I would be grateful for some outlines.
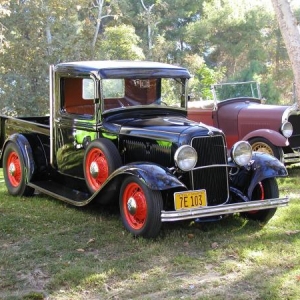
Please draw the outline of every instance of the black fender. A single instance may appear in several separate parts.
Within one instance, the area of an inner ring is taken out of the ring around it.
[[[175,188],[180,188],[187,189],[185,185],[174,175],[166,168],[156,164],[150,163],[140,162],[142,163],[134,163],[123,166],[115,171],[115,172],[111,174],[115,177],[123,176],[124,174],[128,175],[132,175],[138,178],[144,182],[150,189],[155,190],[165,190]]]
[[[123,166],[114,171],[108,178],[106,182],[97,192],[93,194],[92,198],[103,193],[106,193],[111,190],[115,191],[119,190],[122,182],[125,176],[131,175],[137,177],[147,185],[150,189],[155,190],[165,190],[175,188],[181,188],[186,190],[187,188],[181,181],[166,168],[160,166],[156,164],[150,163],[146,163],[143,162],[139,163],[131,163]]]
[[[7,138],[3,146],[2,153],[3,154],[5,150],[6,145],[10,142],[12,142],[16,144],[19,148],[21,152],[23,160],[24,160],[26,172],[26,182],[29,182],[33,175],[35,171],[35,164],[33,156],[32,148],[28,140],[25,136],[21,134],[15,133]]]
[[[121,186],[125,176],[131,175],[136,177],[140,179],[148,187],[153,190],[159,190],[161,191],[175,188],[179,188],[187,190],[187,188],[176,176],[171,173],[168,169],[153,163],[149,163],[141,162],[139,163],[131,163],[123,166],[114,171],[107,179],[106,183],[87,200],[86,203],[90,202],[93,200],[95,200],[102,204],[106,204],[114,200],[117,194],[115,193],[119,193]],[[106,197],[102,197],[103,194]]]
[[[270,178],[280,177],[284,177],[288,176],[288,173],[286,167],[276,158],[266,153],[258,152],[253,152],[253,156],[252,158],[253,162],[251,165],[252,178],[248,189],[248,195],[249,199],[251,199],[252,193],[255,186],[260,182],[265,179]]]

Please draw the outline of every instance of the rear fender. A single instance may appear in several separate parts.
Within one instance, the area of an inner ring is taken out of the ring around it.
[[[260,130],[256,130],[249,133],[242,138],[242,140],[248,141],[253,138],[257,138],[259,137],[264,138],[271,142],[274,145],[280,147],[284,147],[289,145],[289,143],[287,139],[281,134],[280,133],[273,130],[267,129],[258,129]]]
[[[288,173],[286,167],[276,158],[266,153],[257,152],[253,152],[253,163],[251,166],[251,170],[252,176],[250,184],[248,190],[248,196],[250,200],[254,188],[257,184],[263,180],[268,178],[283,177],[288,176]]]
[[[21,152],[23,160],[25,164],[26,176],[26,181],[29,182],[33,175],[35,170],[35,164],[34,162],[32,149],[30,144],[25,136],[21,134],[16,133],[8,137],[3,146],[3,149],[2,154],[3,154],[8,143],[11,142],[15,143],[19,148]]]

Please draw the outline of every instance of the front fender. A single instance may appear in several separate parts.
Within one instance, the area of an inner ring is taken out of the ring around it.
[[[242,138],[242,140],[249,141],[250,139],[259,137],[264,138],[268,140],[274,145],[280,147],[284,147],[289,145],[289,143],[288,141],[283,135],[276,131],[268,129],[258,129],[260,130],[256,130],[249,133]]]
[[[134,163],[123,166],[114,171],[108,178],[105,184],[88,199],[84,202],[83,206],[96,198],[102,204],[108,203],[115,198],[120,189],[120,188],[125,176],[131,175],[136,177],[143,181],[146,186],[153,190],[158,190],[162,191],[174,188],[181,188],[187,190],[187,187],[175,176],[167,169],[155,164],[151,163],[144,163]],[[105,194],[105,197],[100,196]]]
[[[178,187],[186,189],[186,186],[174,175],[167,169],[155,164],[151,163],[146,163],[134,163],[126,165],[120,168],[113,173],[113,177],[117,177],[121,176],[125,174],[135,176],[144,182],[150,189],[157,190],[165,190],[173,188],[178,188]]]
[[[253,152],[253,163],[251,166],[252,177],[251,180],[248,190],[248,196],[250,200],[254,187],[260,182],[265,179],[269,178],[280,177],[284,177],[288,175],[288,173],[286,167],[276,158],[266,153],[257,152]]]

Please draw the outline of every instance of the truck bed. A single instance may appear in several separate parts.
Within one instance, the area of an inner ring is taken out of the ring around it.
[[[2,148],[4,142],[7,136],[9,136],[15,133],[35,133],[50,136],[50,116],[32,117],[16,117],[4,116],[0,115],[0,148]]]

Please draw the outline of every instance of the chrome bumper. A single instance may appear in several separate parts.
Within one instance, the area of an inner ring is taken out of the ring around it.
[[[190,219],[205,217],[216,216],[241,212],[256,210],[260,210],[273,208],[280,207],[288,205],[289,200],[288,196],[283,198],[279,198],[260,200],[221,205],[217,206],[210,206],[202,207],[197,209],[189,210],[167,211],[162,211],[161,216],[161,221],[163,222],[172,221],[176,221]]]

